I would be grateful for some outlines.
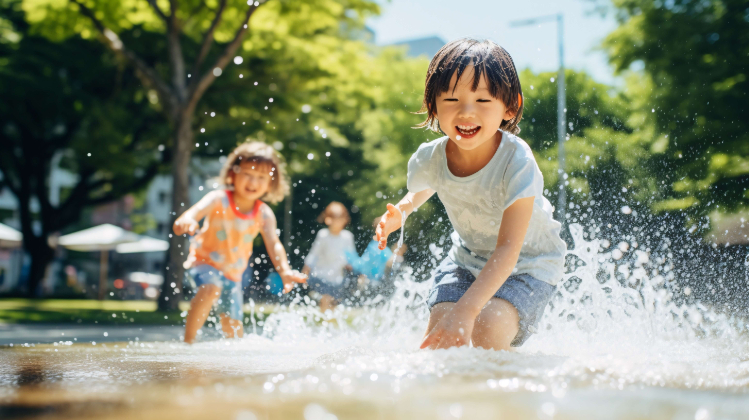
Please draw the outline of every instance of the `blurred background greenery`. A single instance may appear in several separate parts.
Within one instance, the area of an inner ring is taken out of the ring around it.
[[[293,184],[293,197],[274,207],[293,266],[300,267],[318,228],[315,218],[332,199],[350,208],[360,251],[370,238],[372,220],[405,192],[406,163],[419,144],[440,135],[411,128],[423,120],[419,110],[428,56],[412,57],[405,46],[376,47],[365,20],[380,12],[378,3],[368,0],[275,0],[253,3],[231,0],[194,1],[0,0],[0,191],[12,195],[18,206],[0,218],[23,232],[28,269],[15,291],[39,297],[50,262],[84,257],[58,253],[47,239],[104,221],[167,239],[173,217],[210,189],[220,161],[235,145],[253,138],[271,144],[285,157]],[[746,117],[749,63],[749,1],[740,0],[588,0],[614,14],[619,26],[600,45],[623,82],[615,87],[596,82],[583,71],[567,70],[567,170],[563,184],[571,205],[566,222],[600,227],[613,241],[629,228],[655,234],[667,226],[673,240],[690,235],[713,249],[745,245],[744,217],[749,199],[749,121]],[[521,136],[529,143],[544,174],[548,199],[555,204],[560,181],[557,171],[555,74],[520,69],[525,101]],[[449,223],[437,199],[433,199],[409,221],[407,236],[411,239],[407,259],[424,276],[448,243]],[[113,270],[126,270],[127,264],[152,264],[143,270],[165,275],[168,294],[181,289],[180,238],[171,238],[172,252],[146,260],[122,260]],[[179,299],[161,300],[161,308],[174,310]],[[262,278],[267,268],[252,267],[250,276]],[[158,200],[162,207],[149,207],[148,201]],[[259,242],[256,255],[265,253]]]

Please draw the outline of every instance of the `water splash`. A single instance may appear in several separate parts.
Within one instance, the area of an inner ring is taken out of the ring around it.
[[[269,317],[271,327],[263,334],[278,344],[293,341],[312,348],[324,343],[327,350],[309,369],[328,377],[348,378],[350,385],[386,384],[393,390],[415,385],[425,378],[453,374],[494,378],[491,384],[507,390],[529,388],[563,393],[570,387],[621,389],[629,385],[721,389],[749,388],[749,347],[746,342],[746,324],[741,320],[716,311],[701,303],[678,305],[673,297],[675,292],[673,278],[663,271],[668,262],[655,258],[647,251],[635,250],[636,259],[618,260],[599,238],[585,239],[584,228],[573,224],[570,229],[575,245],[568,257],[574,264],[561,282],[541,321],[539,331],[517,353],[493,352],[465,347],[433,352],[417,351],[428,316],[426,298],[430,284],[417,282],[407,273],[397,279],[395,295],[382,306],[376,298],[363,308],[340,309],[336,313],[338,327],[314,324],[301,305]],[[306,380],[292,375],[285,380],[293,382],[289,389],[301,389]],[[377,374],[377,381],[366,379]]]
[[[18,374],[18,366],[29,366],[32,356],[45,361],[51,377],[67,389],[121,391],[130,401],[132,390],[147,383],[171,379],[184,381],[195,376],[221,378],[211,387],[203,381],[183,386],[184,391],[173,391],[168,384],[160,401],[175,397],[190,401],[202,397],[208,388],[216,388],[217,401],[224,401],[228,388],[245,400],[253,395],[265,405],[305,406],[312,400],[331,413],[344,413],[351,400],[370,405],[385,418],[536,418],[587,418],[599,418],[606,412],[613,418],[645,418],[657,413],[673,413],[673,418],[741,418],[749,409],[744,393],[749,392],[749,348],[744,321],[699,302],[680,303],[677,293],[681,293],[670,268],[673,264],[658,253],[632,245],[626,258],[613,254],[619,247],[611,247],[578,225],[569,227],[575,244],[568,257],[570,267],[546,310],[538,331],[516,352],[499,352],[466,347],[432,351],[418,351],[428,316],[426,298],[431,284],[416,281],[408,269],[395,280],[395,294],[387,300],[381,296],[370,299],[363,308],[338,307],[329,319],[300,297],[256,325],[258,334],[249,334],[244,339],[208,341],[191,346],[179,343],[131,343],[123,348],[109,345],[54,347],[54,357],[40,357],[52,348],[25,349],[18,357],[0,352],[0,394],[11,389],[19,376],[39,377],[31,367]]]

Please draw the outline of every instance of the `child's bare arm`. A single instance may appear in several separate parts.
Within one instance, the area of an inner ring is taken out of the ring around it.
[[[302,283],[306,282],[307,276],[291,269],[289,265],[285,250],[276,232],[277,224],[276,218],[269,206],[263,205],[261,208],[263,222],[261,234],[271,261],[275,269],[281,277],[284,284],[284,294],[293,288],[293,283]]]
[[[436,192],[431,189],[427,189],[416,193],[409,192],[396,206],[390,203],[387,204],[387,212],[382,216],[381,220],[376,229],[375,238],[379,243],[379,250],[386,248],[388,235],[401,227],[403,217],[401,212],[405,212],[407,216],[424,203]]]
[[[176,219],[173,226],[174,234],[181,235],[186,233],[193,236],[199,227],[198,221],[204,218],[215,206],[216,194],[221,192],[214,191],[205,195],[205,196]]]
[[[469,344],[475,319],[483,308],[511,274],[517,262],[530,221],[533,209],[534,196],[518,200],[505,210],[500,227],[497,243],[497,247],[480,273],[469,289],[452,308],[450,315],[443,318],[438,323],[427,335],[420,348],[446,348],[458,345]]]

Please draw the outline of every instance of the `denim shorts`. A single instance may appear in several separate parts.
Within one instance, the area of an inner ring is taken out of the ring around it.
[[[200,286],[207,285],[215,285],[221,288],[221,293],[217,302],[217,308],[218,312],[227,314],[233,319],[242,321],[243,317],[243,296],[240,282],[235,282],[223,276],[219,270],[212,266],[208,265],[199,265],[190,269],[187,273],[187,278],[196,293]]]
[[[332,284],[325,281],[319,278],[315,277],[310,277],[307,282],[308,286],[311,291],[314,291],[322,295],[331,295],[334,299],[339,300],[342,298],[344,290],[344,283],[338,284]]]
[[[519,316],[519,331],[511,343],[511,347],[520,347],[532,334],[536,332],[538,323],[547,305],[556,289],[556,287],[535,278],[527,274],[517,274],[510,276],[493,296],[508,301],[517,309]],[[433,284],[427,301],[430,311],[435,304],[445,302],[457,302],[475,281],[475,276],[465,269],[457,265],[449,256],[437,268],[433,276]]]

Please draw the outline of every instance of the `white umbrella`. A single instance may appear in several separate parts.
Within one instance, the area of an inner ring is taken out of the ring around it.
[[[140,236],[114,225],[108,224],[104,224],[98,226],[82,230],[77,232],[62,236],[58,240],[58,244],[64,247],[72,250],[85,252],[96,251],[101,251],[100,264],[100,278],[98,296],[98,300],[103,300],[105,295],[108,271],[108,251],[116,249],[117,245],[138,241]]]
[[[97,226],[59,237],[58,244],[66,248],[77,251],[102,251],[115,250],[118,244],[134,242],[139,240],[140,236],[117,226],[109,224],[103,224]]]
[[[130,281],[136,283],[146,284],[150,286],[159,286],[163,284],[164,278],[160,275],[142,272],[131,272],[129,276]]]
[[[0,223],[0,247],[7,248],[14,248],[20,246],[22,242],[22,233],[4,224]]]
[[[142,235],[137,241],[133,242],[118,244],[115,249],[119,253],[131,253],[154,252],[166,251],[169,247],[169,242]]]
[[[749,216],[745,212],[731,215],[722,215],[712,218],[713,226],[712,230],[708,236],[711,241],[719,245],[745,245],[749,244]]]

